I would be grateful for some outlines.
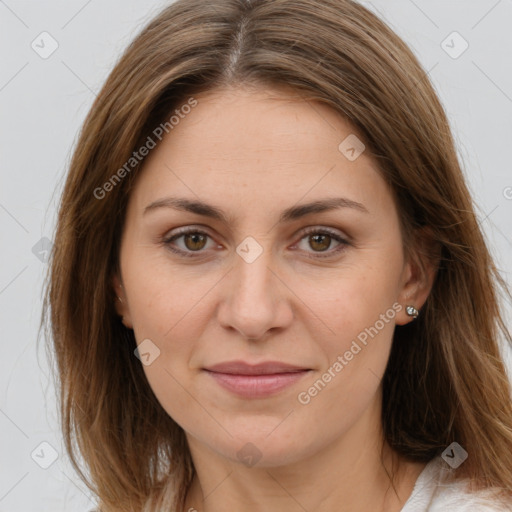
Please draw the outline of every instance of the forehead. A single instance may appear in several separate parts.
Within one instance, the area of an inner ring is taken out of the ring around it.
[[[362,141],[355,128],[329,106],[306,100],[292,90],[247,88],[241,87],[216,90],[194,96],[196,106],[189,110],[146,158],[144,168],[133,192],[139,209],[166,195],[185,195],[191,198],[216,198],[216,203],[230,201],[237,207],[262,208],[294,203],[306,196],[311,201],[318,197],[344,195],[355,201],[376,203],[388,190],[372,158],[365,150],[356,159],[348,158],[344,152],[349,146]]]
[[[219,158],[228,150],[230,155],[238,151],[246,154],[263,156],[278,151],[282,153],[287,150],[303,153],[313,150],[315,154],[320,147],[329,145],[336,151],[341,140],[350,134],[355,134],[356,129],[345,120],[342,116],[326,105],[309,100],[292,90],[239,87],[232,87],[224,89],[218,89],[204,93],[195,97],[197,104],[191,112],[183,117],[167,138],[169,144],[197,144],[197,151],[204,147],[209,149]]]

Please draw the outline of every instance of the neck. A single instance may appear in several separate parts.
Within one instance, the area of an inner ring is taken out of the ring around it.
[[[382,512],[399,512],[410,495],[417,479],[426,463],[412,463],[399,458],[383,440],[379,418],[380,407],[366,411],[361,419],[343,436],[313,455],[286,466],[249,467],[221,456],[192,437],[187,436],[196,473],[186,499],[185,511],[218,512],[229,510],[243,510],[247,512],[266,512],[315,510],[315,512],[365,512],[369,510],[378,510]],[[392,484],[390,477],[393,473],[395,477]]]

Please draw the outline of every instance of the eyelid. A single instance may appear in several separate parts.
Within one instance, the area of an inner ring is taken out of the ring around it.
[[[325,226],[313,225],[304,228],[300,231],[301,239],[308,234],[317,233],[329,234],[331,236],[339,238],[348,243],[350,242],[350,237],[339,230]]]

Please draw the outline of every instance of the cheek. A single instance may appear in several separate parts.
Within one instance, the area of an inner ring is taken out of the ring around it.
[[[374,325],[385,314],[385,326],[380,321],[377,326],[389,337],[397,310],[398,285],[400,277],[400,262],[398,258],[388,264],[386,258],[382,257],[372,261],[368,258],[361,258],[357,264],[344,268],[328,279],[315,281],[314,287],[310,281],[301,281],[301,289],[296,289],[298,296],[307,297],[307,302],[329,328],[330,334],[329,339],[334,339],[337,347],[341,339],[345,344],[369,327]]]
[[[298,415],[304,423],[316,424],[321,417],[322,427],[327,438],[348,430],[377,398],[380,385],[389,357],[393,335],[395,318],[400,306],[393,302],[393,293],[374,290],[356,279],[344,284],[337,293],[333,293],[333,300],[325,302],[324,317],[334,334],[319,336],[314,343],[324,354],[324,365],[298,391],[295,401]]]
[[[203,417],[204,412],[191,398],[193,375],[190,369],[190,361],[197,347],[196,341],[202,338],[201,330],[205,323],[205,314],[204,305],[200,300],[207,290],[205,281],[197,280],[197,287],[193,286],[190,279],[170,277],[156,267],[144,272],[133,273],[131,279],[126,279],[126,287],[130,297],[130,312],[135,336],[140,352],[144,342],[149,348],[149,352],[156,354],[149,364],[143,364],[143,369],[149,384],[157,399],[169,416],[184,428],[189,429],[194,418]]]
[[[347,296],[331,302],[327,309],[323,310],[331,332],[328,336],[320,336],[316,341],[316,345],[322,348],[326,356],[323,371],[330,371],[330,374],[343,375],[337,381],[347,380],[353,384],[357,383],[362,384],[365,379],[371,378],[371,371],[376,376],[383,374],[391,346],[397,312],[401,309],[401,305],[393,301],[392,294],[382,294],[374,293],[367,296],[355,295],[350,294],[350,287],[346,287]]]
[[[129,298],[129,311],[137,340],[152,336],[165,344],[170,340],[175,339],[175,333],[185,324],[190,324],[190,317],[196,314],[202,298],[214,284],[213,280],[206,275],[200,278],[185,269],[178,270],[170,265],[164,255],[145,254],[143,251],[139,256],[133,255],[127,262],[123,274],[127,294]]]
[[[123,270],[123,278],[129,301],[129,312],[137,344],[149,338],[157,347],[159,352],[158,365],[145,366],[147,374],[156,371],[155,366],[162,366],[182,381],[187,378],[186,372],[193,354],[197,347],[197,341],[204,338],[203,331],[210,322],[213,312],[210,297],[220,277],[214,272],[198,275],[197,269],[193,272],[185,268],[179,271],[171,266],[165,257],[153,258],[144,254],[137,258],[132,256]]]
[[[312,309],[329,328],[328,335],[323,328],[315,340],[315,345],[321,349],[324,354],[324,366],[321,373],[326,372],[325,380],[331,390],[337,390],[334,396],[327,392],[324,396],[325,400],[353,399],[368,392],[375,392],[388,361],[397,313],[404,307],[396,302],[402,262],[400,252],[390,247],[388,250],[369,250],[354,263],[337,273],[336,278],[328,281],[317,281],[318,286],[307,289],[305,282],[299,293],[307,297]],[[315,332],[312,322],[309,328],[310,333]]]

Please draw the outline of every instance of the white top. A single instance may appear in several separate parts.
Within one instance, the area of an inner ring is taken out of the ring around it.
[[[466,489],[467,481],[461,480],[448,485],[443,483],[445,477],[449,472],[454,470],[439,456],[430,461],[419,476],[416,482],[411,495],[400,512],[508,512],[512,512],[512,503],[508,506],[501,505],[492,500],[487,492],[483,491],[477,492],[471,492]]]

